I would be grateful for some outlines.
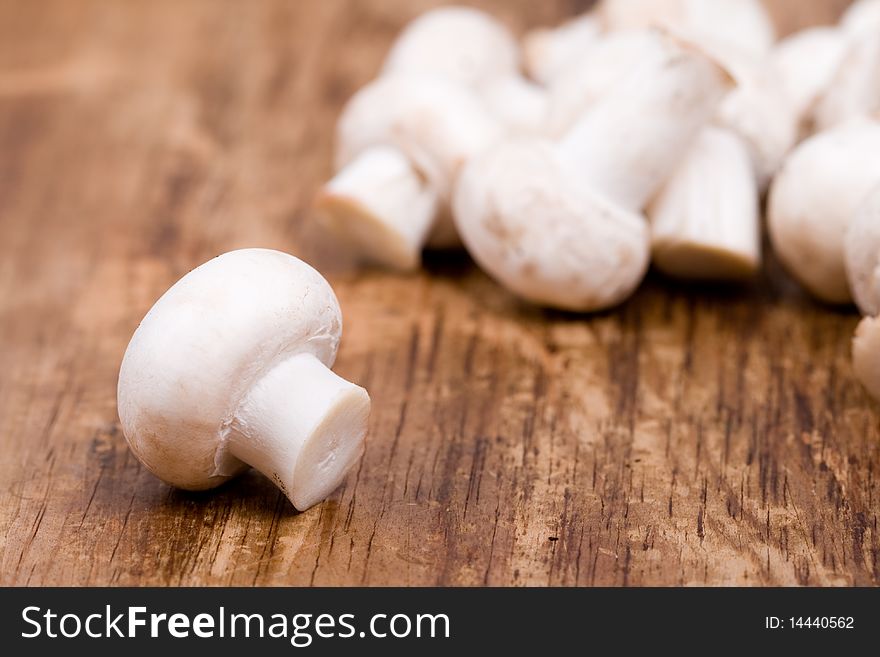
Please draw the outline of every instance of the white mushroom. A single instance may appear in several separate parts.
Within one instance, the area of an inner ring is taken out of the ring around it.
[[[406,155],[418,171],[422,172],[441,197],[448,198],[459,167],[474,154],[495,141],[502,133],[502,129],[487,112],[483,104],[460,85],[444,79],[421,76],[390,75],[378,78],[361,89],[349,100],[338,122],[337,133],[336,166],[341,170],[370,147],[381,145],[394,146]]]
[[[316,205],[326,226],[349,243],[354,243],[361,254],[389,267],[407,269],[417,265],[428,234],[435,222],[437,206],[448,202],[453,183],[462,164],[500,137],[502,128],[488,113],[483,103],[458,84],[445,79],[426,76],[385,75],[365,86],[349,101],[338,123],[336,163],[339,173],[319,193]],[[382,191],[370,189],[380,179]],[[398,150],[397,157],[388,152],[388,147]],[[376,199],[380,193],[384,200],[381,207]]]
[[[490,114],[506,129],[538,134],[544,127],[547,109],[546,90],[521,76],[519,47],[509,29],[488,13],[474,8],[458,6],[444,6],[427,11],[407,25],[397,38],[384,63],[383,75],[412,75],[437,77],[462,85],[482,100]],[[421,246],[438,249],[461,248],[461,243],[453,222],[447,196],[443,193],[431,229]]]
[[[771,54],[771,63],[777,74],[783,90],[793,107],[800,121],[805,121],[820,95],[829,84],[839,67],[847,50],[849,41],[844,31],[831,27],[814,27],[797,32],[778,43]]]
[[[519,67],[519,55],[517,43],[507,28],[490,15],[477,9],[457,6],[446,6],[427,11],[409,23],[397,37],[384,62],[382,74],[434,75],[457,83],[469,88],[477,88],[494,79],[518,73]]]
[[[572,68],[580,68],[582,59],[593,45],[599,40],[602,32],[601,21],[594,13],[589,12],[569,20],[554,28],[537,28],[527,33],[523,40],[523,55],[526,72],[535,80],[545,85],[549,85],[555,81],[559,75]]]
[[[262,249],[247,249],[226,253],[194,269],[170,288],[147,313],[129,343],[120,369],[117,396],[119,416],[126,439],[135,455],[152,473],[173,486],[194,490],[213,488],[252,466],[272,480],[299,510],[310,507],[330,495],[362,453],[370,406],[367,391],[337,376],[329,369],[335,358],[342,327],[338,303],[327,281],[307,264],[285,253]]]
[[[555,145],[548,141],[519,137],[498,145],[469,163],[462,174],[454,201],[454,214],[460,234],[468,250],[482,268],[513,292],[535,303],[576,311],[597,310],[617,304],[631,294],[643,277],[649,258],[648,226],[640,215],[590,190],[561,157]]]
[[[813,122],[816,130],[821,131],[850,118],[880,112],[880,26],[876,31],[855,38],[846,52],[827,88],[818,100],[814,111]]]
[[[758,190],[748,151],[740,138],[729,131],[708,127],[702,131],[692,147],[649,206],[647,214],[651,221],[652,261],[657,268],[671,276],[700,279],[742,279],[754,275],[760,263],[760,225],[758,207]]]
[[[768,228],[773,247],[786,269],[816,297],[830,303],[845,303],[852,301],[844,265],[844,236],[855,211],[880,178],[880,122],[858,117],[815,135],[800,144],[789,156],[772,184],[768,204]]]
[[[849,285],[855,301],[863,314],[874,316],[880,314],[880,178],[877,186],[865,199],[854,216],[847,230],[844,246],[845,252],[845,262]]]
[[[603,0],[597,10],[606,30],[635,29],[654,26],[670,28],[688,34],[703,44],[710,43],[723,47],[734,47],[754,57],[763,57],[775,42],[775,31],[772,20],[759,0]]]
[[[538,131],[544,124],[547,101],[545,91],[520,75],[518,45],[507,28],[482,10],[455,6],[432,9],[411,22],[398,36],[384,63],[382,76],[356,94],[348,104],[339,122],[337,138],[337,176],[323,188],[315,203],[325,226],[364,258],[392,268],[405,270],[417,267],[423,247],[446,248],[461,246],[448,208],[451,186],[462,162],[484,148],[504,130]],[[387,151],[390,146],[400,151],[394,156]]]
[[[427,11],[407,25],[396,40],[384,63],[383,75],[427,75],[439,77],[464,86],[483,99],[499,121],[513,129],[537,132],[543,123],[546,100],[542,89],[522,76],[520,70],[520,52],[514,36],[501,22],[485,12],[470,7],[446,6]]]
[[[534,302],[576,311],[598,310],[620,302],[633,292],[645,273],[649,256],[648,228],[640,211],[690,145],[730,81],[725,72],[700,52],[665,37],[666,58],[644,63],[585,115],[559,144],[541,139],[518,138],[500,143],[469,162],[460,177],[454,200],[455,220],[466,247],[481,266],[512,291]]]

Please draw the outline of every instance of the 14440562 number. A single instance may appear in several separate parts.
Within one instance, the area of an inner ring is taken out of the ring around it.
[[[790,628],[806,628],[829,629],[851,629],[855,626],[853,617],[818,617],[789,617]]]

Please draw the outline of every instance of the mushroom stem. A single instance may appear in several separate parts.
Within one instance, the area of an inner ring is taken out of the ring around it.
[[[283,360],[267,372],[250,390],[234,416],[227,439],[226,449],[233,455],[270,478],[285,494],[297,509],[305,509],[324,499],[338,486],[348,470],[361,455],[368,422],[370,400],[366,390],[339,377],[311,353],[301,353]]]
[[[691,150],[652,202],[648,212],[651,223],[653,262],[662,271],[672,276],[701,279],[744,279],[756,273],[760,260],[760,245],[757,183],[747,148],[740,138],[726,130],[707,127],[701,133]]]
[[[316,203],[323,225],[344,243],[348,243],[366,259],[400,270],[409,270],[418,267],[422,247],[436,215],[438,199],[437,194],[413,168],[408,159],[396,148],[385,146],[376,146],[366,150],[344,167],[320,191]]]
[[[721,96],[732,84],[731,78],[721,66],[694,47],[668,35],[657,34],[665,43],[665,56],[649,59],[618,84],[574,125],[560,144],[560,155],[574,166],[573,170],[596,190],[628,209],[639,210],[650,199],[688,148],[700,129],[712,115]]]

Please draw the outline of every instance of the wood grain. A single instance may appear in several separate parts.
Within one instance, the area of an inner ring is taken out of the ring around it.
[[[333,123],[345,99],[374,74],[396,30],[432,3],[397,0],[270,2],[1,2],[0,7],[0,403],[0,538],[0,584],[468,585],[877,585],[880,458],[878,411],[853,379],[848,350],[857,314],[815,305],[770,261],[758,282],[742,290],[683,286],[652,275],[632,300],[611,312],[588,317],[541,311],[513,299],[461,256],[433,255],[422,272],[407,277],[350,269],[316,239],[310,221],[310,197],[329,169]],[[374,401],[368,449],[360,466],[328,502],[298,514],[269,483],[253,473],[208,494],[173,491],[142,469],[126,448],[114,407],[117,368],[130,335],[149,306],[178,276],[218,253],[244,246],[269,246],[302,255],[326,272],[338,293],[347,323],[337,371],[369,389]],[[479,2],[517,28],[551,23],[580,10],[578,2]],[[833,19],[844,2],[773,2],[783,28]]]

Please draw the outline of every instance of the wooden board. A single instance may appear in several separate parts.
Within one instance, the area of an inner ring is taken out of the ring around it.
[[[462,257],[432,256],[423,272],[409,276],[352,270],[319,243],[309,221],[311,195],[329,171],[333,123],[345,99],[375,73],[396,30],[432,3],[397,0],[269,2],[1,2],[0,7],[0,441],[4,457],[0,463],[0,584],[489,585],[877,585],[880,442],[877,410],[854,380],[848,355],[856,312],[823,307],[807,299],[771,259],[759,281],[744,289],[683,286],[652,275],[635,297],[619,309],[589,317],[542,311],[515,300]],[[140,318],[164,290],[188,269],[223,251],[246,246],[270,246],[302,255],[326,272],[339,294],[347,326],[336,370],[369,389],[374,401],[367,455],[328,502],[298,514],[269,482],[252,473],[211,493],[173,491],[142,469],[126,448],[115,410],[115,384],[121,355]],[[517,28],[554,22],[579,10],[577,2],[480,2]],[[843,2],[773,2],[782,30],[835,17]]]

